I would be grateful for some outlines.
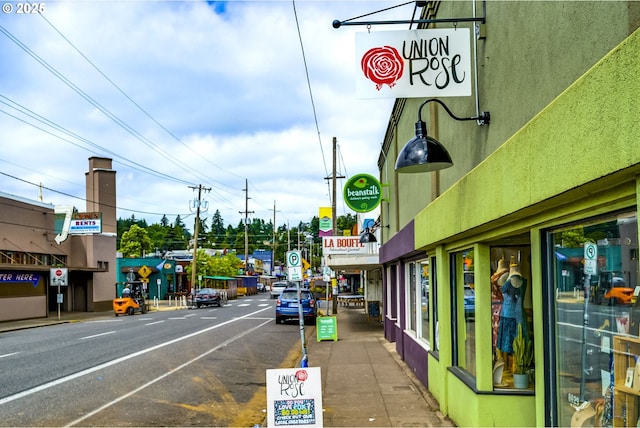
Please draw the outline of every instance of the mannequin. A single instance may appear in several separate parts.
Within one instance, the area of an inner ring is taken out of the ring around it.
[[[502,306],[503,298],[501,289],[509,275],[509,269],[507,266],[507,261],[502,257],[498,262],[498,267],[491,277],[492,307],[492,332],[493,338],[492,345],[496,348],[497,340],[497,335],[498,331],[500,314]]]
[[[497,337],[497,347],[502,353],[513,354],[513,341],[517,335],[518,325],[522,325],[522,331],[526,340],[529,337],[527,324],[525,316],[523,303],[527,285],[526,280],[522,277],[519,266],[512,257],[509,273],[507,280],[501,288],[503,296],[503,301],[500,314]]]
[[[495,386],[504,386],[502,382],[502,376],[505,362],[502,356],[502,352],[496,347],[499,324],[500,314],[502,306],[503,298],[501,289],[508,277],[509,271],[506,260],[502,257],[498,262],[498,267],[491,277],[492,313],[492,344],[495,350],[493,372],[493,382]]]

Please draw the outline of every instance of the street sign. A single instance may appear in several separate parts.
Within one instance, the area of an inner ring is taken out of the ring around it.
[[[287,276],[289,281],[302,281],[303,279],[302,266],[297,266],[299,267],[288,267],[288,274]]]
[[[50,286],[68,286],[68,268],[50,268]]]
[[[145,265],[144,265],[138,270],[138,274],[143,278],[147,278],[152,272],[150,268]]]
[[[295,251],[288,251],[287,254],[287,266],[291,268],[292,267],[301,267],[302,265],[302,261],[301,252],[299,251],[293,250]]]
[[[584,273],[587,275],[593,275],[597,274],[597,245],[593,243],[584,243]]]

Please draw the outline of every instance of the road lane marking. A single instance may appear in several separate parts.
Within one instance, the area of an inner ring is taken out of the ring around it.
[[[115,331],[108,331],[110,332],[106,332],[84,337],[79,338],[79,340],[91,339],[92,338],[108,335],[115,333]]]
[[[115,359],[61,378],[0,399],[0,405],[8,403],[51,388],[92,373],[118,364],[145,354],[182,341],[210,331],[242,319],[248,319],[257,314],[266,310],[266,308],[252,312],[241,317],[235,317],[231,319],[195,332],[153,346]]]
[[[0,355],[0,359],[1,358],[7,357],[19,354],[21,352],[14,352],[12,353]]]
[[[146,323],[145,326],[154,325],[154,324],[163,323],[164,321],[165,320],[162,320],[153,322],[149,323]]]
[[[64,426],[65,428],[74,426],[97,414],[145,389],[150,386],[188,366],[221,348],[225,347],[258,329],[270,322],[272,320],[268,320],[248,330],[242,332],[226,340],[213,348],[173,369],[129,392],[107,403]]]

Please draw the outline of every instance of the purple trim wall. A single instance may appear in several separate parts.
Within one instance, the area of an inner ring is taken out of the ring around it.
[[[384,329],[385,339],[391,342],[395,342],[396,351],[423,384],[428,387],[428,378],[427,351],[412,338],[404,333],[406,316],[405,293],[405,262],[412,260],[419,256],[419,252],[415,250],[414,229],[414,222],[412,219],[407,225],[389,240],[382,245],[379,251],[379,261],[384,266],[383,285],[385,299],[387,287],[391,287],[391,302],[384,302],[391,305],[391,315],[400,321],[400,326],[396,325],[396,320],[384,317]],[[386,267],[391,267],[390,278],[386,278]],[[400,314],[395,314],[398,300],[400,304]],[[399,284],[399,289],[396,293],[396,284]]]
[[[411,369],[415,375],[428,390],[428,351],[417,343],[413,338],[403,333],[403,337],[406,336],[406,340],[403,340],[404,348],[404,361]]]
[[[389,264],[391,261],[399,259],[415,251],[414,230],[414,220],[411,220],[408,224],[383,245],[379,248],[379,260],[381,264]]]

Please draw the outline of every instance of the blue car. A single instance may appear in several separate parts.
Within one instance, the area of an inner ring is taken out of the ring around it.
[[[316,316],[316,303],[309,289],[301,289],[301,295],[299,300],[298,295],[297,287],[286,287],[281,293],[276,302],[275,317],[276,324],[279,324],[288,319],[299,319],[299,306],[302,305],[304,321],[307,324],[315,324]]]
[[[471,287],[465,286],[464,291],[464,299],[465,319],[470,320],[475,318],[475,292]]]

